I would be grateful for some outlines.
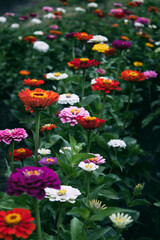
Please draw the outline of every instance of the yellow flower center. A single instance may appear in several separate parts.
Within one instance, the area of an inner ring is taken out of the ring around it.
[[[80,58],[81,63],[82,62],[86,62],[89,61],[89,58]]]
[[[39,80],[33,79],[31,79],[30,82],[37,82]]]
[[[88,36],[88,34],[86,33],[82,33],[79,35],[84,36]]]
[[[48,162],[54,162],[56,160],[49,158],[45,160]]]
[[[122,223],[126,220],[122,219],[121,219],[117,217],[116,218],[115,220],[119,223]]]
[[[45,124],[44,127],[49,127],[53,124]]]
[[[61,196],[65,194],[66,194],[67,190],[63,189],[61,189],[58,191],[58,195]]]
[[[135,72],[130,72],[129,75],[133,77],[135,77],[139,75]]]
[[[76,112],[76,114],[80,113],[80,110],[72,109],[71,111],[74,115],[74,112]]]
[[[88,168],[92,169],[92,165],[88,164],[87,165],[86,163],[85,168],[89,169]]]
[[[94,162],[98,161],[98,157],[94,157],[96,158],[89,158],[89,161]]]
[[[110,84],[112,81],[113,80],[107,79],[103,79],[103,83],[106,84]]]
[[[21,215],[17,213],[10,213],[12,214],[8,214],[5,218],[6,223],[9,225],[14,225],[18,224],[21,220]]]
[[[30,96],[34,98],[47,98],[47,94],[42,92],[33,92],[29,94],[31,95]]]
[[[85,120],[88,121],[94,121],[98,118],[94,117],[85,117]]]
[[[66,96],[66,98],[70,98],[72,94],[71,93],[67,93]]]
[[[55,76],[57,77],[61,75],[61,73],[57,72],[55,72],[54,75]]]
[[[21,148],[17,150],[17,153],[25,153],[25,149],[23,148]]]

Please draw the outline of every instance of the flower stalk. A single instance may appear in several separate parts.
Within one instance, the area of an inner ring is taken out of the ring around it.
[[[86,149],[86,153],[89,153],[90,151],[91,142],[92,134],[91,130],[88,130],[87,133],[87,142]]]
[[[14,169],[14,149],[15,141],[13,140],[12,139],[10,147],[11,149],[11,170],[13,173]]]
[[[83,69],[82,83],[81,85],[82,87],[81,99],[81,103],[82,103],[84,95],[85,89],[85,79],[86,71],[87,70]]]
[[[58,222],[57,226],[58,230],[57,235],[57,240],[61,239],[59,238],[60,230],[61,223],[62,209],[62,204],[59,204],[58,215]]]
[[[35,198],[34,199],[35,214],[36,218],[37,230],[37,240],[42,240],[41,231],[41,222],[40,217],[39,204],[38,200]]]
[[[39,141],[39,135],[40,121],[40,117],[41,111],[37,110],[36,109],[35,116],[35,164],[37,168],[38,164],[38,155]]]

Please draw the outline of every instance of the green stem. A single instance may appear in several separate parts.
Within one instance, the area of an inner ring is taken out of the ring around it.
[[[87,194],[87,198],[89,199],[90,195],[90,188],[91,174],[93,174],[89,172],[88,174],[87,172],[87,192],[86,190]]]
[[[110,169],[109,174],[111,174],[114,167],[114,163],[112,161],[112,165]]]
[[[37,240],[42,240],[41,233],[41,222],[40,217],[39,204],[38,200],[35,198],[34,197],[34,202],[35,212],[36,218],[37,232]]]
[[[86,137],[88,137],[86,149],[86,153],[89,153],[91,144],[91,140],[92,134],[91,130],[88,130],[87,133],[88,136]]]
[[[100,118],[102,118],[105,105],[106,97],[106,93],[104,91],[103,96],[103,101],[100,115]]]
[[[35,113],[35,165],[38,166],[38,155],[39,141],[39,135],[40,121],[40,113],[41,113],[38,109]]]
[[[75,44],[75,40],[73,38],[72,43],[72,58],[75,58],[75,51],[74,46]]]
[[[122,57],[122,54],[123,50],[121,50],[119,57],[117,69],[116,80],[119,80],[120,68],[121,61]]]
[[[57,236],[57,240],[59,240],[60,229],[61,221],[62,209],[62,205],[60,202],[59,207],[59,213],[58,220],[58,224],[57,228],[58,228]]]
[[[12,139],[10,147],[11,149],[11,170],[13,173],[14,169],[14,149],[15,141],[13,140]]]
[[[85,80],[86,70],[84,69],[83,71],[82,84],[81,83],[82,87],[81,99],[81,103],[82,103],[84,95],[85,89]]]

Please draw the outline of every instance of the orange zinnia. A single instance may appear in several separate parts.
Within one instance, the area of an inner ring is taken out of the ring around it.
[[[43,80],[32,79],[28,78],[29,79],[24,79],[24,80],[23,84],[29,86],[38,86],[45,83],[44,82]]]
[[[123,40],[128,41],[131,40],[129,38],[125,36],[121,36],[122,41]]]
[[[62,35],[62,32],[60,31],[52,30],[48,31],[52,34],[57,35]]]
[[[141,72],[139,72],[135,70],[134,71],[132,70],[126,70],[121,73],[121,77],[120,78],[126,81],[134,82],[137,81],[144,81],[146,79],[145,75]]]
[[[93,38],[93,35],[91,34],[87,34],[86,32],[82,32],[80,33],[78,32],[74,34],[74,37],[78,40],[88,41],[89,39]]]
[[[152,12],[152,11],[156,13],[160,12],[159,11],[157,7],[151,6],[148,8],[148,12]]]
[[[31,73],[29,71],[25,70],[21,70],[20,72],[19,70],[19,74],[24,75],[29,75]]]
[[[18,96],[24,105],[32,109],[39,108],[45,108],[51,105],[59,99],[59,94],[55,92],[51,91],[46,91],[39,88],[36,88],[36,89],[32,91],[28,89],[22,90],[22,92],[19,92]]]

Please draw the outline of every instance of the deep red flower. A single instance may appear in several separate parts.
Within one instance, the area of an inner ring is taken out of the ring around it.
[[[35,229],[35,225],[36,224],[32,223],[34,219],[31,215],[31,213],[29,210],[20,208],[16,208],[14,209],[6,212],[4,211],[0,211],[0,238],[4,239],[5,240],[12,240],[13,236],[16,236],[17,238],[21,238],[25,239],[29,237]]]
[[[95,80],[94,78],[95,82],[95,83],[91,85],[92,90],[95,91],[105,91],[105,93],[109,93],[112,90],[120,90],[122,89],[118,86],[119,84],[119,82],[114,82],[116,81],[105,78],[101,77],[97,77]]]
[[[135,70],[134,71],[132,70],[126,70],[121,73],[121,77],[120,78],[126,81],[134,82],[135,81],[144,81],[146,79],[145,75],[141,72],[139,72]]]
[[[130,2],[127,4],[131,7],[137,7],[139,5],[135,2]]]
[[[129,15],[127,18],[128,20],[132,20],[133,21],[137,20],[138,16],[133,15]]]
[[[24,79],[24,80],[23,84],[29,86],[38,86],[45,83],[44,82],[43,80],[32,79],[28,78],[29,79]]]
[[[82,117],[80,117],[75,120],[84,128],[90,130],[92,130],[100,127],[105,121],[104,119],[99,119],[95,117],[84,117],[86,118]]]
[[[93,66],[96,66],[100,63],[97,61],[94,60],[96,59],[90,60],[87,58],[79,58],[81,59],[77,58],[79,59],[74,58],[72,61],[68,62],[68,66],[72,69],[76,70],[77,69],[82,69],[89,68]]]
[[[103,53],[108,56],[112,56],[116,54],[116,49],[114,48],[110,48]]]
[[[41,127],[40,131],[51,130],[54,128],[56,128],[58,127],[54,124],[45,124],[45,125]]]
[[[114,17],[117,19],[121,19],[125,17],[125,14],[122,12],[118,12],[114,14]]]
[[[105,16],[105,14],[99,9],[94,10],[94,13],[97,14],[98,17],[100,18],[104,18]]]
[[[158,13],[159,11],[157,7],[151,6],[148,8],[148,12],[153,12]]]
[[[19,161],[23,158],[27,158],[32,156],[32,151],[26,148],[18,148],[20,149],[15,149],[14,152],[14,160]],[[11,153],[8,154],[11,155]]]
[[[29,36],[24,38],[25,41],[33,43],[37,41],[37,38],[33,36]]]
[[[74,34],[74,37],[78,40],[88,41],[89,39],[93,38],[93,35],[92,34],[88,34],[85,32],[79,32],[81,33],[78,32]]]

